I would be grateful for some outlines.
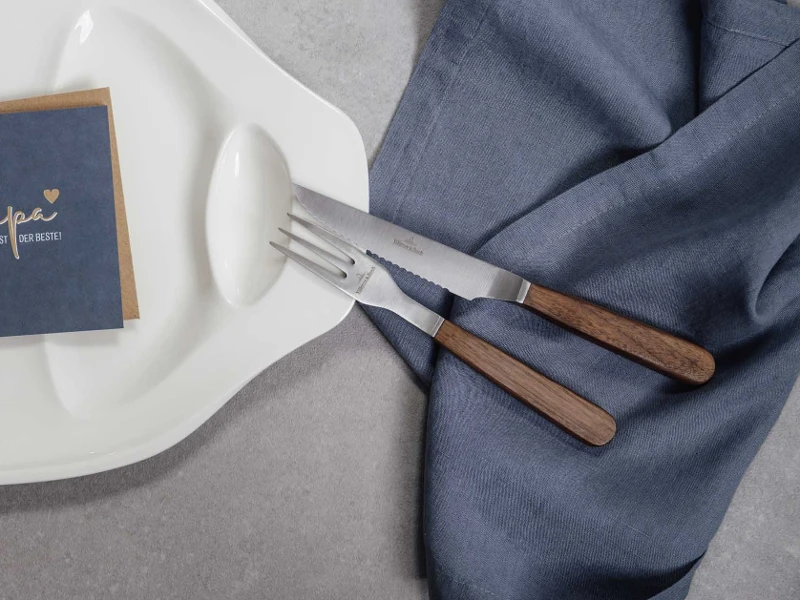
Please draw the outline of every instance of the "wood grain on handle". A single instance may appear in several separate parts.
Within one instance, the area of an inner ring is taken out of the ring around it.
[[[434,339],[445,348],[472,368],[516,398],[526,404],[575,437],[590,445],[599,446],[607,444],[615,435],[616,424],[612,416],[597,406],[537,372],[483,340],[446,320]]]
[[[698,385],[706,383],[715,372],[715,363],[711,354],[701,347],[650,326],[625,318],[592,303],[559,293],[553,290],[532,284],[524,303],[527,308],[613,351],[665,375],[686,383]]]

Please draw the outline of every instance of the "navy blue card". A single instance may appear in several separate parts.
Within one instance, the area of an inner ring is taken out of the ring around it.
[[[105,106],[0,115],[0,337],[121,328],[123,321],[108,113]]]

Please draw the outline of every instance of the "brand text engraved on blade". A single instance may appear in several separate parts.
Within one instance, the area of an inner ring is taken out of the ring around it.
[[[361,293],[373,275],[376,269],[377,268],[373,266],[366,274],[359,274],[357,278],[361,281],[356,291],[357,295]]]
[[[421,256],[425,253],[418,248],[415,237],[412,236],[406,240],[393,239],[393,243],[398,246],[409,251]]]

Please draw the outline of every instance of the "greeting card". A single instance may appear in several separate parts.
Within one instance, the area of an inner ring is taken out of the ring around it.
[[[118,328],[122,327],[123,314],[108,109],[104,106],[19,113],[0,115],[0,336],[11,336]]]
[[[0,114],[87,107],[94,106],[103,106],[108,109],[112,172],[114,180],[114,196],[116,216],[122,299],[123,319],[128,320],[138,319],[140,315],[130,240],[117,144],[110,88],[94,89],[19,99],[0,101]]]

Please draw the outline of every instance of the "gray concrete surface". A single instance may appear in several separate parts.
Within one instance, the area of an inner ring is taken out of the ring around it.
[[[406,367],[364,315],[357,309],[341,326],[265,371],[194,435],[172,450],[145,462],[118,471],[70,481],[0,489],[0,600],[183,599],[421,599],[426,597],[420,554],[421,470],[425,396]],[[223,0],[219,3],[272,58],[298,79],[347,112],[361,129],[370,157],[374,156],[443,0],[297,0],[290,2]],[[691,600],[797,600],[800,596],[800,394],[795,393],[742,485],[692,587]]]

